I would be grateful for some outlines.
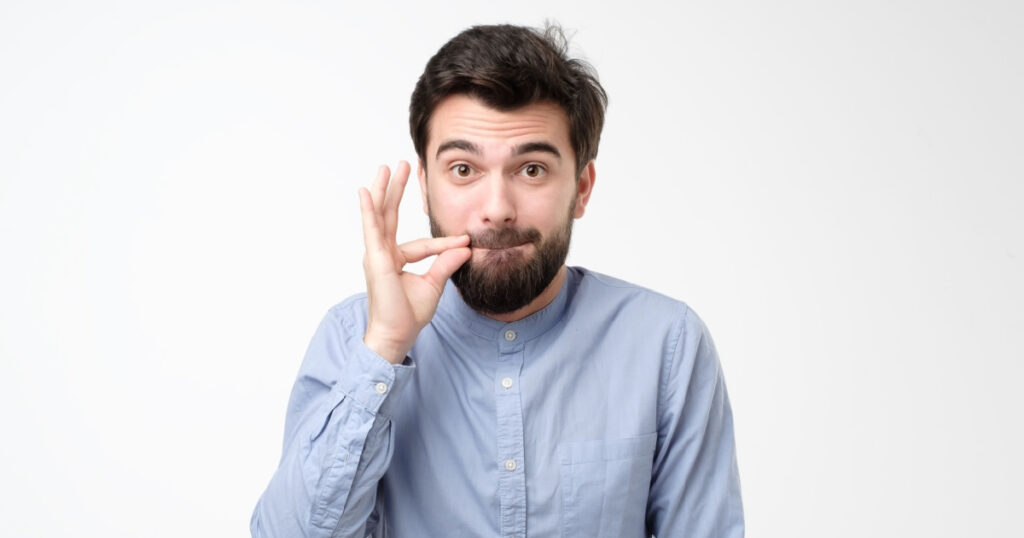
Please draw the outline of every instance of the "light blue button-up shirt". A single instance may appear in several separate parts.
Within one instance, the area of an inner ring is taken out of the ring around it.
[[[358,295],[330,309],[311,341],[289,401],[282,460],[251,518],[252,536],[439,537],[584,537],[733,538],[743,536],[744,527],[731,412],[719,361],[705,325],[685,304],[631,284],[580,268],[569,268],[562,288],[553,303],[521,321],[505,323],[478,314],[467,306],[449,281],[432,322],[422,331],[404,364],[392,366],[362,343],[366,322],[366,296]]]

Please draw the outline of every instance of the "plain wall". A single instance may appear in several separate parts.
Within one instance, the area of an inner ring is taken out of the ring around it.
[[[491,4],[480,2],[4,2],[0,13],[0,536],[247,536],[250,512],[278,463],[286,399],[306,345],[327,307],[363,289],[357,188],[370,182],[378,164],[415,159],[407,128],[408,97],[425,62],[446,39],[473,23],[560,21],[573,35],[574,50],[593,62],[611,98],[591,206],[576,227],[570,261],[684,299],[706,319],[719,349],[734,410],[749,537],[960,537],[1024,535],[1020,520],[1024,341],[1024,7],[1017,1],[686,2],[522,2]],[[414,181],[403,205],[400,240],[427,235]]]

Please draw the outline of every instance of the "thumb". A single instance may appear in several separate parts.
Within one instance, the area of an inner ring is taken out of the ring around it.
[[[472,251],[467,247],[448,249],[438,255],[427,272],[424,276],[436,289],[443,290],[445,283],[455,271],[470,259]]]

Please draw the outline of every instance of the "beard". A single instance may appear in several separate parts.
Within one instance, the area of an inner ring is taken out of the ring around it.
[[[572,207],[564,225],[546,239],[536,228],[503,228],[470,235],[470,247],[491,249],[475,262],[472,257],[450,277],[466,304],[477,311],[486,314],[506,314],[524,307],[541,294],[550,284],[567,258],[573,224]],[[432,237],[446,236],[427,207]],[[532,243],[534,252],[528,254],[512,247]]]

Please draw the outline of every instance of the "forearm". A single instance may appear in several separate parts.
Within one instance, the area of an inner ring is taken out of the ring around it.
[[[316,537],[323,536],[363,536],[366,521],[373,509],[377,484],[390,463],[391,451],[390,419],[379,416],[342,395],[340,400],[326,417],[316,416],[296,430],[295,437],[286,449],[279,466],[255,509],[251,524],[253,536],[267,537],[290,536]]]
[[[392,452],[391,413],[398,401],[406,379],[412,374],[413,366],[389,364],[362,344],[359,327],[334,309],[324,320],[311,343],[289,401],[282,458],[277,469],[254,511],[251,522],[252,536],[273,537],[362,536],[375,502],[377,484],[389,465]]]

